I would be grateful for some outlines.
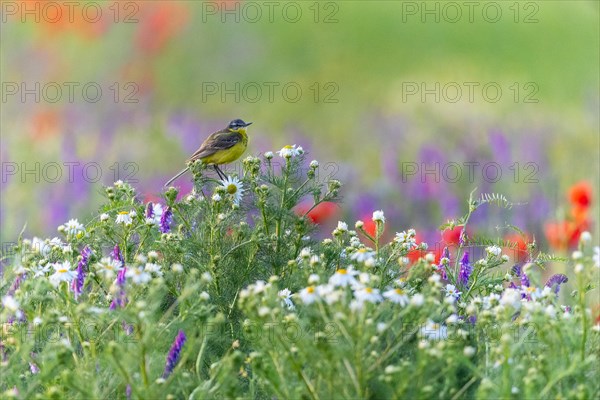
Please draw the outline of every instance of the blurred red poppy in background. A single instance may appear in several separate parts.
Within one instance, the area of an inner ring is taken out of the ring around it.
[[[312,204],[308,203],[302,203],[298,205],[295,209],[295,213],[300,216],[306,215],[309,220],[313,223],[317,224],[321,224],[325,222],[335,215],[338,208],[336,204],[332,202],[322,202],[311,210]],[[309,209],[310,211],[306,214]]]
[[[562,221],[557,221],[549,222],[544,225],[544,233],[551,247],[560,250],[565,250],[569,248],[573,248],[577,246],[581,233],[591,228],[591,221],[589,218],[589,210],[593,197],[591,185],[587,181],[582,181],[571,186],[568,192],[568,198],[571,204],[571,208],[569,218]]]
[[[143,7],[141,11],[139,28],[136,34],[135,43],[137,48],[146,54],[153,55],[160,52],[168,43],[172,39],[179,33],[187,23],[189,10],[185,4],[170,2],[143,2]]]

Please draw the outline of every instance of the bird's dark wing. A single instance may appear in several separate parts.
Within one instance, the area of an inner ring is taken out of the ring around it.
[[[189,161],[191,161],[209,156],[220,150],[229,149],[244,139],[240,133],[228,131],[219,131],[214,133],[209,136],[195,153],[190,157]]]

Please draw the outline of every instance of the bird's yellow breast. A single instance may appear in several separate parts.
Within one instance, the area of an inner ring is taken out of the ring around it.
[[[205,157],[201,159],[205,164],[224,164],[229,163],[236,160],[243,154],[247,147],[247,140],[244,140],[227,149],[219,150],[213,154]]]

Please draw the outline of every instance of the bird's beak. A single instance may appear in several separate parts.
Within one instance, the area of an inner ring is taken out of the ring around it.
[[[252,122],[249,122],[244,125],[246,127],[252,124]]]

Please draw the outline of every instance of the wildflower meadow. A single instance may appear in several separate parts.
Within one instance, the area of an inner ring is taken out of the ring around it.
[[[308,169],[301,168],[307,155],[301,147],[288,146],[277,152],[243,159],[243,172],[220,181],[209,177],[202,162],[191,163],[195,189],[181,197],[174,186],[167,189],[161,202],[141,202],[134,186],[120,180],[104,189],[105,201],[95,217],[83,222],[73,218],[58,227],[56,237],[49,239],[20,237],[2,289],[2,388],[4,397],[33,398],[460,398],[595,398],[600,390],[597,379],[600,320],[590,310],[590,300],[597,297],[600,253],[589,232],[582,233],[570,258],[559,259],[528,243],[526,260],[513,265],[510,250],[517,245],[498,238],[468,236],[469,219],[485,207],[511,208],[511,202],[500,194],[472,193],[463,203],[464,216],[444,223],[441,231],[459,229],[459,243],[443,247],[440,258],[409,228],[383,241],[387,222],[384,210],[373,210],[370,233],[360,219],[355,224],[340,221],[328,237],[316,241],[308,214],[325,202],[337,202],[342,183],[336,180],[322,181],[319,161],[310,161]],[[560,261],[570,266],[570,274],[545,275],[547,264]],[[299,214],[296,207],[306,197],[313,205]],[[408,257],[417,254],[414,264]]]
[[[600,7],[598,1],[428,1],[74,0],[1,0],[0,17],[0,399],[188,399],[334,400],[341,399],[457,400],[462,399],[600,399],[600,78]]]

